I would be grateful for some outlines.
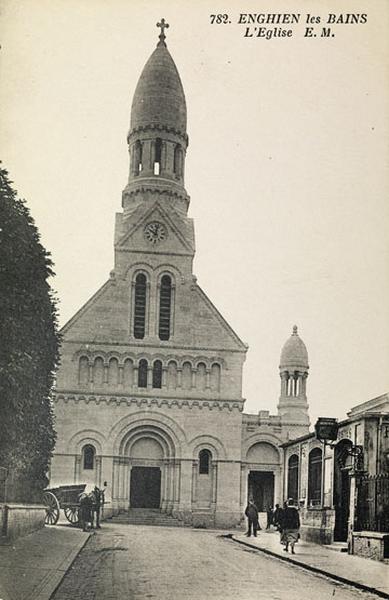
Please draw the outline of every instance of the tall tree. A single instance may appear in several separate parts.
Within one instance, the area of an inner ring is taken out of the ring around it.
[[[40,236],[28,209],[12,187],[7,171],[0,166],[0,465],[10,470],[18,484],[14,486],[14,500],[26,501],[39,497],[39,492],[47,483],[46,476],[56,437],[53,425],[53,413],[50,395],[54,380],[54,374],[59,361],[59,340],[56,302],[47,279],[53,275],[53,264],[49,254],[40,242]]]

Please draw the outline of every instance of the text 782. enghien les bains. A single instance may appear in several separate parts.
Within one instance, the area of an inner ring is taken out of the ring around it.
[[[241,13],[234,19],[228,14],[210,14],[210,24],[215,25],[228,25],[235,23],[242,26],[243,37],[248,38],[262,38],[266,39],[279,38],[291,38],[295,33],[307,38],[329,38],[334,37],[338,25],[362,25],[367,23],[368,17],[366,13],[327,13],[323,15],[318,15],[307,13],[303,14],[299,13]]]

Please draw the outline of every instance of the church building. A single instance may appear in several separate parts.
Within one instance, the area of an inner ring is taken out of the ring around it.
[[[178,71],[165,42],[165,23],[162,19],[158,44],[141,73],[132,102],[130,129],[127,137],[130,157],[129,178],[122,195],[122,211],[116,215],[114,242],[114,267],[105,283],[64,327],[60,369],[58,373],[54,401],[58,437],[51,468],[50,487],[73,483],[108,484],[107,497],[112,514],[139,508],[159,509],[188,525],[208,527],[229,527],[239,525],[249,496],[253,497],[260,511],[284,499],[283,457],[281,444],[308,434],[309,424],[306,384],[309,369],[307,350],[295,327],[282,350],[279,370],[281,391],[276,416],[263,409],[256,415],[243,413],[242,373],[247,347],[226,321],[199,285],[193,271],[195,248],[194,223],[188,215],[190,199],[185,187],[185,161],[188,145],[186,99]]]

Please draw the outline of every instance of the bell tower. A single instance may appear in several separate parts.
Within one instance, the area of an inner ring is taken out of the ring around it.
[[[130,129],[127,138],[130,157],[130,170],[128,183],[123,193],[122,204],[125,216],[130,213],[143,201],[158,197],[164,204],[168,203],[185,216],[189,205],[189,197],[184,187],[184,171],[186,150],[188,146],[186,101],[179,73],[166,45],[165,29],[169,27],[163,18],[157,25],[161,30],[156,48],[145,65],[138,82],[132,102]]]

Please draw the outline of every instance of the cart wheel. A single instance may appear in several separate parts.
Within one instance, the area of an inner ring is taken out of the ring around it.
[[[46,511],[45,524],[50,525],[54,525],[58,522],[60,511],[60,507],[57,499],[55,495],[51,492],[46,491],[43,495],[43,503],[46,507]]]
[[[77,525],[79,522],[79,511],[78,507],[67,507],[64,509],[64,513],[67,520],[73,525]]]

